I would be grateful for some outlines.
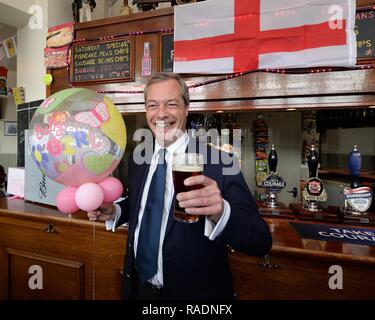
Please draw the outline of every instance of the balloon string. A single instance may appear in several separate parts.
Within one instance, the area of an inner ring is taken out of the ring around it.
[[[95,245],[96,237],[95,226],[96,224],[94,220],[93,223],[93,250],[92,254],[93,262],[93,287],[92,300],[95,300],[95,274],[96,268],[95,249]]]

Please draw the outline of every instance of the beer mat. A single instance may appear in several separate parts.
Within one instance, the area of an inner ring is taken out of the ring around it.
[[[375,246],[375,229],[371,229],[357,228],[349,226],[345,227],[340,227],[332,225],[314,224],[309,224],[290,222],[289,223],[300,237],[307,239],[321,240],[326,241],[332,241],[363,245]]]

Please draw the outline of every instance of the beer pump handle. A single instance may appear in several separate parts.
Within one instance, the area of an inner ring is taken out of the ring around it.
[[[318,160],[318,156],[314,145],[312,145],[311,148],[307,163],[308,163],[309,175],[310,178],[315,177],[317,177]]]
[[[351,180],[351,188],[355,188],[359,187],[359,177],[361,166],[361,155],[359,151],[358,150],[356,145],[354,145],[353,149],[349,154],[349,168]]]
[[[274,145],[272,145],[270,152],[268,156],[268,164],[270,172],[276,173],[278,159],[276,150]]]

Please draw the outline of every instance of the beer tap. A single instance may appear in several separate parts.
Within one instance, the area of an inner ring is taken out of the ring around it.
[[[319,162],[318,159],[318,155],[314,143],[311,146],[310,152],[308,156],[307,162],[309,171],[309,179],[306,185],[306,189],[308,194],[313,197],[318,196],[322,193],[323,189],[322,183],[317,177],[317,171]],[[311,212],[316,212],[320,211],[318,201],[314,199],[308,199],[307,202],[307,210]]]
[[[278,171],[276,171],[278,160],[277,152],[276,151],[275,146],[273,143],[270,152],[268,156],[268,162],[270,173],[275,173]]]
[[[278,216],[280,217],[294,219],[295,217],[294,213],[282,202],[278,202],[278,194],[286,187],[286,183],[284,179],[277,173],[278,155],[274,144],[272,144],[271,148],[268,155],[268,164],[269,174],[265,179],[262,184],[266,191],[266,197],[262,204],[258,204],[259,208],[259,212],[263,215],[268,216]]]
[[[314,143],[311,147],[310,153],[309,154],[307,163],[308,163],[309,174],[309,178],[313,178],[317,177],[318,159],[317,151],[316,151]]]
[[[361,163],[362,161],[360,152],[358,150],[356,145],[354,145],[353,150],[350,152],[349,157],[349,161],[350,181],[350,186],[352,189],[360,187],[359,176],[361,167]]]
[[[320,205],[321,202],[327,201],[327,193],[324,188],[324,184],[318,177],[318,169],[319,161],[318,152],[314,144],[312,144],[309,153],[307,157],[307,163],[309,174],[309,178],[305,185],[302,195],[303,195],[303,201],[302,206],[300,205],[292,206],[294,212],[298,213],[300,219],[311,220],[320,220],[330,222],[338,222],[338,217],[337,212],[331,212]]]
[[[272,208],[276,208],[280,207],[278,200],[277,193],[281,192],[283,188],[285,188],[286,184],[282,177],[278,175],[276,170],[277,168],[278,158],[276,150],[274,143],[271,148],[270,152],[268,156],[268,164],[270,173],[264,182],[264,186],[268,193],[267,199],[265,203],[267,207]]]
[[[352,218],[356,216],[363,217],[366,213],[370,206],[372,202],[372,192],[371,187],[361,186],[359,179],[360,172],[361,166],[361,155],[358,150],[356,145],[354,145],[353,150],[349,154],[348,163],[349,161],[350,181],[350,187],[345,187],[343,191],[344,203],[343,213],[347,216],[343,219],[348,219],[348,216]]]
[[[268,164],[271,177],[272,175],[276,174],[277,165],[278,159],[276,150],[274,144],[272,144],[270,152],[268,156]],[[277,202],[278,199],[276,193],[271,190],[268,190],[269,192],[267,200],[267,203],[266,203],[268,207],[275,208],[279,206]]]

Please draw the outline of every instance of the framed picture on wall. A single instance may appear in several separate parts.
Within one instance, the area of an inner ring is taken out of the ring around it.
[[[161,50],[162,48],[160,63],[161,61],[160,70],[163,72],[173,72],[173,62],[174,54],[173,45],[174,37],[173,33],[164,33],[166,34],[161,34]]]
[[[5,121],[4,124],[4,136],[16,136],[17,134],[17,122],[15,121]]]

